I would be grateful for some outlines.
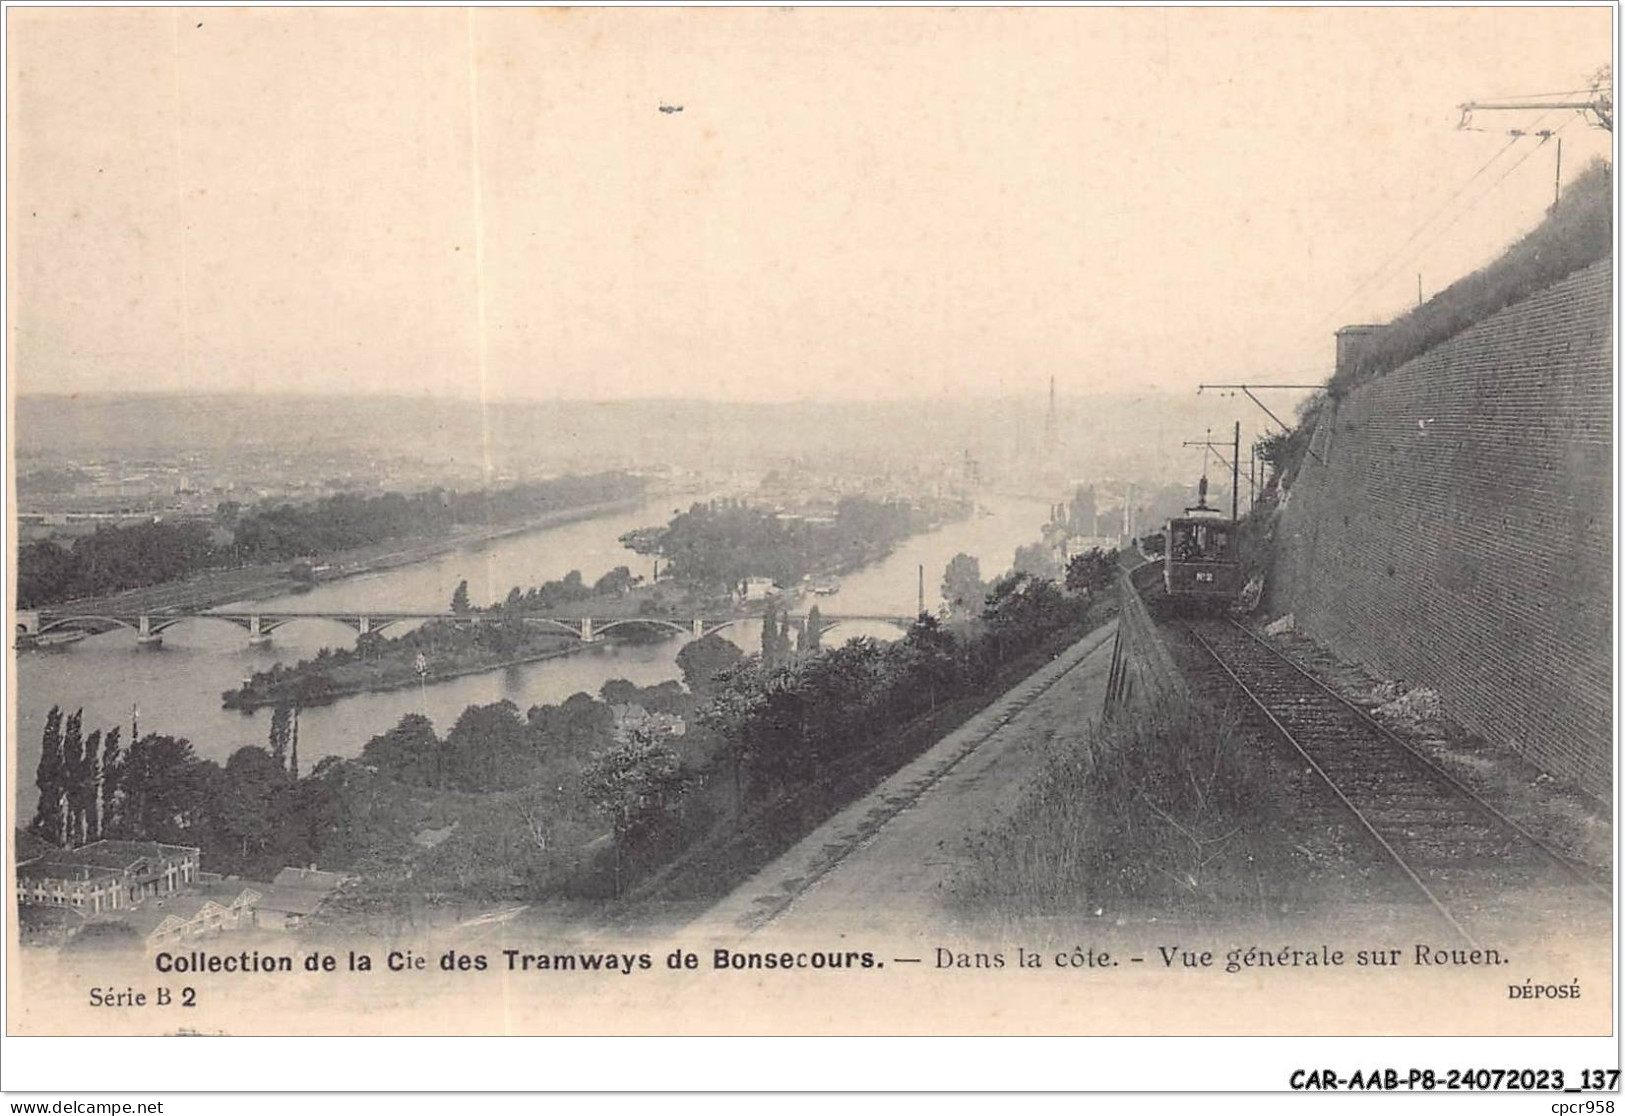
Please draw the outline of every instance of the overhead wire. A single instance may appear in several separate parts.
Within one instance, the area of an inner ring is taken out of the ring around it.
[[[1413,231],[1381,264],[1361,281],[1335,306],[1322,317],[1321,322],[1335,315],[1357,296],[1366,291],[1372,282],[1386,274],[1391,266],[1402,258],[1407,249],[1472,186],[1474,182],[1520,140],[1525,137],[1521,134],[1515,134],[1484,162],[1423,221]]]
[[[1589,86],[1583,88],[1550,92],[1501,95],[1494,98],[1486,98],[1485,102],[1493,100],[1508,101],[1525,100],[1544,97],[1571,96],[1587,93],[1597,92],[1597,86]]]
[[[1483,163],[1435,210],[1373,271],[1333,308],[1317,320],[1314,328],[1318,332],[1327,320],[1334,317],[1349,303],[1376,284],[1389,282],[1396,273],[1394,265],[1408,258],[1410,248],[1492,166],[1521,139],[1535,135],[1535,128],[1555,110],[1548,109],[1537,116],[1525,127],[1511,133],[1509,140]],[[1551,138],[1574,121],[1572,117],[1548,135],[1535,137],[1541,140],[1481,193],[1466,204],[1434,235],[1420,247],[1424,250],[1437,242],[1438,236],[1452,227],[1486,197],[1511,173]]]
[[[1480,202],[1492,194],[1503,181],[1518,170],[1525,162],[1544,147],[1547,142],[1560,134],[1576,117],[1571,118],[1545,136],[1539,137],[1539,143],[1530,148],[1515,162],[1490,184],[1490,186],[1459,211],[1451,220],[1437,230],[1432,237],[1419,247],[1419,251],[1425,251],[1437,243],[1440,238],[1452,228]]]
[[[1331,309],[1317,319],[1312,329],[1316,334],[1348,304],[1378,281],[1387,282],[1393,278],[1393,265],[1405,258],[1409,248],[1487,171],[1521,139],[1535,135],[1540,141],[1490,184],[1488,188],[1462,208],[1421,247],[1426,250],[1521,166],[1532,155],[1571,124],[1577,116],[1572,116],[1561,125],[1543,135],[1535,133],[1536,128],[1556,107],[1541,112],[1525,128],[1510,132],[1508,141],[1481,164],[1423,221],[1407,237],[1383,262],[1363,279]],[[1594,85],[1583,89],[1537,93],[1501,98],[1507,100],[1565,96],[1598,91]],[[1468,131],[1488,131],[1469,127]]]

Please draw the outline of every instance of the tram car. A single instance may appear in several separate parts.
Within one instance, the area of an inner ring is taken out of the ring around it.
[[[1196,607],[1223,607],[1236,600],[1242,585],[1235,523],[1215,510],[1199,507],[1186,510],[1188,514],[1168,520],[1165,535],[1164,580],[1168,597],[1173,603]]]

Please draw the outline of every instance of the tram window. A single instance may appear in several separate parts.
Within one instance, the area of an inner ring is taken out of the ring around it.
[[[1195,529],[1192,525],[1182,524],[1174,526],[1168,551],[1175,561],[1189,561],[1199,557],[1199,549],[1195,536]]]
[[[1175,561],[1224,560],[1230,555],[1230,533],[1227,526],[1200,524],[1181,524],[1174,527],[1170,551]]]

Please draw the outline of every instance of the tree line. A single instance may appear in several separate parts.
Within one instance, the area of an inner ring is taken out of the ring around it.
[[[624,565],[609,571],[588,587],[578,569],[524,592],[513,586],[504,600],[483,608],[472,605],[466,578],[459,583],[450,600],[450,612],[460,617],[480,616],[480,624],[432,620],[396,637],[373,630],[358,637],[353,647],[322,647],[314,657],[289,666],[279,662],[264,670],[254,672],[238,687],[221,693],[225,709],[250,708],[280,702],[297,706],[318,704],[345,694],[391,687],[418,679],[417,656],[421,655],[427,677],[476,669],[482,665],[541,655],[573,645],[573,637],[513,622],[534,611],[546,611],[597,597],[622,595],[639,582]],[[636,630],[612,633],[622,639],[640,637]]]
[[[1081,624],[1088,614],[1089,599],[1063,593],[1053,582],[1016,572],[996,580],[986,592],[979,615],[971,622],[946,623],[929,613],[920,616],[902,639],[889,643],[863,637],[789,658],[758,656],[729,668],[714,684],[714,694],[699,713],[702,722],[723,742],[719,758],[732,768],[742,799],[763,798],[817,781],[822,771],[851,755],[873,747],[909,721],[935,711],[941,702],[988,683],[1004,664],[1052,638],[1058,630]]]
[[[19,607],[31,608],[168,582],[205,570],[320,555],[403,538],[436,536],[464,526],[503,523],[583,506],[635,497],[643,492],[644,480],[619,471],[558,478],[500,489],[457,492],[438,488],[414,494],[388,493],[376,496],[341,494],[306,503],[268,503],[248,509],[230,501],[221,505],[213,522],[156,522],[104,527],[65,546],[53,540],[37,540],[19,547],[17,583]]]
[[[636,553],[660,557],[666,564],[667,576],[686,588],[711,596],[733,592],[749,577],[765,577],[788,586],[811,573],[848,570],[886,555],[903,539],[933,525],[939,510],[903,500],[878,500],[858,495],[841,499],[828,519],[782,516],[771,510],[728,499],[697,504],[677,515],[664,527],[641,528],[622,536],[621,542]]]
[[[1107,575],[1104,561],[1078,564],[1074,590],[1016,572],[983,587],[976,612],[945,620],[923,614],[897,642],[857,639],[825,648],[813,636],[792,644],[782,616],[764,623],[762,654],[748,656],[717,634],[686,644],[677,659],[684,681],[643,688],[620,679],[561,703],[520,710],[509,700],[468,707],[444,734],[418,713],[367,741],[356,759],[327,758],[300,775],[296,723],[286,712],[273,716],[267,747],[240,747],[223,765],[199,758],[186,740],[149,733],[121,755],[117,729],[84,736],[80,714],[50,713],[38,776],[40,803],[32,829],[52,842],[71,846],[105,834],[200,846],[208,870],[264,878],[286,864],[317,862],[329,867],[396,864],[413,895],[444,889],[477,896],[606,893],[622,890],[626,871],[648,871],[719,830],[744,825],[758,805],[789,795],[825,793],[844,762],[884,748],[905,726],[962,695],[993,684],[1013,662],[1087,622],[1094,593],[1082,580]],[[415,838],[428,809],[455,813],[450,835],[424,849]]]
[[[141,736],[125,751],[121,745],[122,726],[84,732],[82,709],[66,715],[57,706],[47,713],[36,780],[40,798],[29,831],[59,847],[72,848],[106,838],[151,840],[205,848],[212,871],[236,871],[248,867],[269,869],[310,858],[319,844],[313,812],[322,800],[321,779],[299,780],[296,739],[289,710],[279,710],[270,727],[271,749],[248,746],[235,752],[224,766],[197,758],[189,741],[157,733]],[[259,859],[271,850],[274,837],[278,846],[272,864]],[[296,817],[304,824],[288,825]]]

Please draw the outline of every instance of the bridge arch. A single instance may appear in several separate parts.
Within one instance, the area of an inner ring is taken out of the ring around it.
[[[55,630],[76,631],[86,631],[92,634],[104,634],[121,629],[139,631],[138,624],[121,617],[89,614],[90,615],[75,615],[41,620],[31,634],[39,635]],[[20,629],[27,631],[25,625],[19,625]]]
[[[601,635],[615,628],[627,625],[641,625],[664,628],[679,634],[692,634],[693,623],[684,624],[662,617],[629,617],[610,620],[600,624],[595,624],[593,630],[596,635]]]
[[[716,634],[741,622],[748,621],[755,621],[760,622],[761,616],[740,616],[713,620],[709,619],[703,621],[700,630],[700,638]]]
[[[358,619],[337,614],[327,615],[286,615],[268,614],[260,617],[260,631],[267,634],[290,624],[312,622],[325,626],[342,626],[353,632],[359,632]],[[250,623],[245,623],[244,627],[252,630]]]
[[[560,634],[572,636],[579,639],[583,636],[578,620],[574,625],[557,618],[540,616],[523,616],[519,619],[524,624],[537,627],[546,627],[556,631]]]
[[[247,619],[229,615],[219,615],[203,612],[176,616],[148,615],[148,631],[155,635],[184,622],[203,620],[222,622],[244,630],[249,630],[249,623]],[[138,629],[139,625],[129,625]]]
[[[901,617],[881,616],[840,616],[831,619],[819,625],[819,632],[821,636],[843,626],[862,625],[872,625],[893,628],[901,636],[906,634],[912,627],[913,621]],[[801,623],[805,626],[805,618],[801,618]]]

